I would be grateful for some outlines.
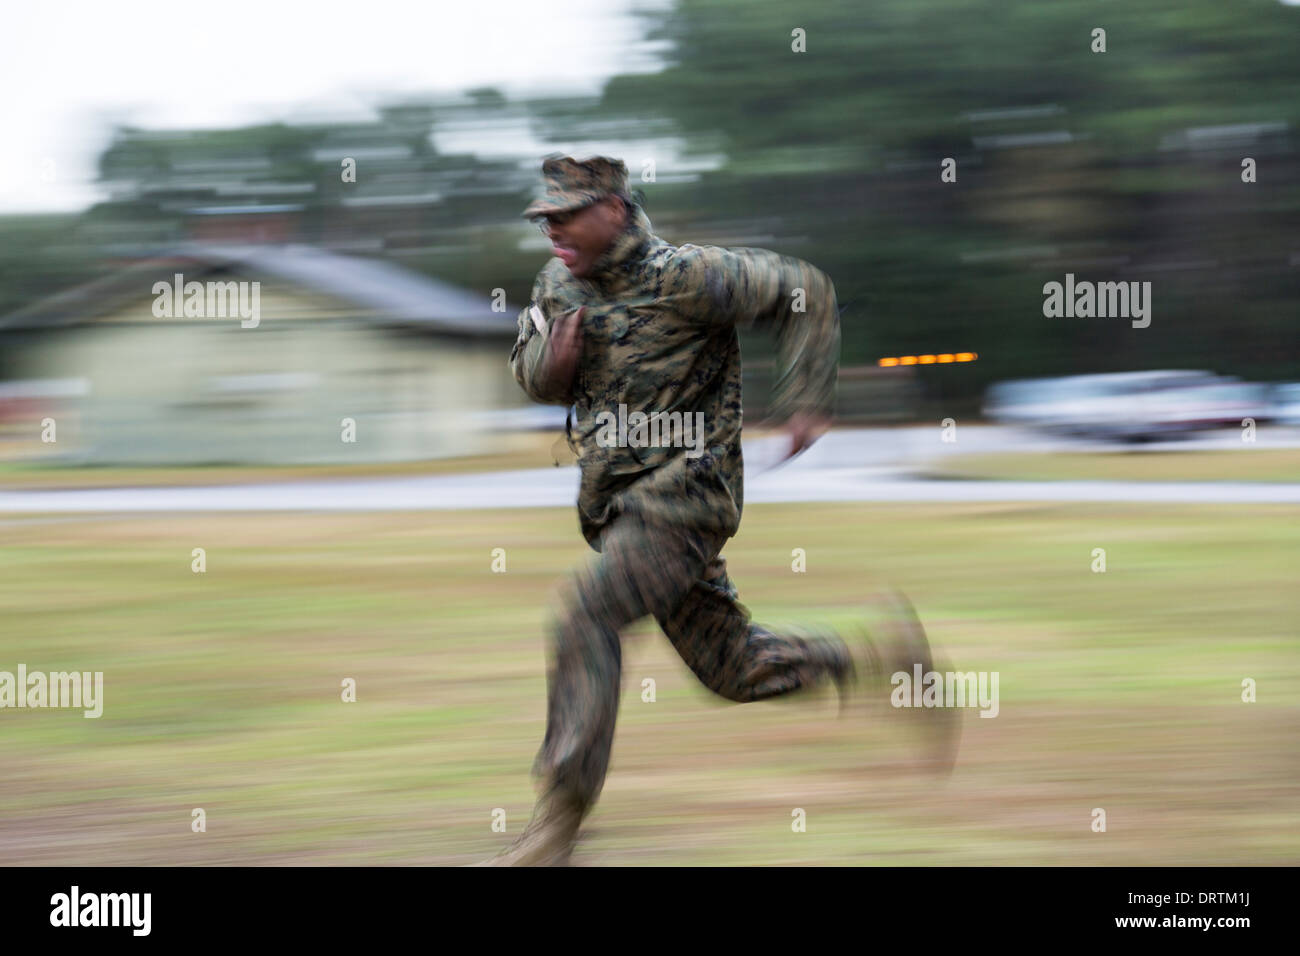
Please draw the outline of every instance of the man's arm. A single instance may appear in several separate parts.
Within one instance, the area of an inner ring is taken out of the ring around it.
[[[674,298],[678,307],[704,324],[773,327],[776,336],[778,373],[772,404],[773,416],[802,430],[830,420],[833,413],[840,347],[840,327],[835,289],[828,275],[806,262],[760,249],[686,246],[680,247],[681,268],[676,271]]]
[[[511,354],[509,364],[516,380],[526,394],[539,403],[568,405],[573,402],[572,388],[577,362],[581,352],[581,312],[568,316],[547,316],[542,305],[548,301],[541,275],[534,286],[530,306],[522,310],[518,320],[519,334]],[[539,329],[532,313],[535,307],[547,329]]]

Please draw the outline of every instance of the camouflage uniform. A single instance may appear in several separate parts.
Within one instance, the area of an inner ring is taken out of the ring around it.
[[[780,370],[773,411],[782,418],[797,412],[831,415],[840,337],[835,292],[828,276],[804,262],[762,250],[671,244],[651,234],[649,221],[638,206],[625,229],[584,278],[574,278],[558,257],[549,261],[537,278],[530,301],[550,321],[584,306],[582,352],[570,393],[548,393],[539,371],[548,339],[524,309],[510,363],[518,383],[535,401],[576,407],[570,441],[579,456],[581,478],[578,505],[581,531],[600,557],[578,575],[565,596],[565,611],[553,625],[546,736],[534,767],[548,794],[560,793],[583,813],[596,800],[606,774],[620,691],[620,630],[653,614],[680,655],[705,686],[731,701],[760,700],[847,675],[854,668],[846,645],[835,635],[777,635],[751,623],[718,553],[739,527],[743,501],[740,327],[770,325],[776,332]],[[621,404],[628,413],[704,413],[703,453],[691,458],[687,448],[601,442],[602,411],[616,415]],[[624,164],[598,160],[579,165],[568,159],[547,161],[549,197],[530,206],[525,216],[571,208],[612,192],[626,193]]]

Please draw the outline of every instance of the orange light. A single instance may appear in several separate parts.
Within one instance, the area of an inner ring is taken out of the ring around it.
[[[879,367],[889,367],[938,364],[948,364],[956,362],[969,362],[977,360],[979,354],[972,352],[962,352],[960,353],[946,353],[934,355],[931,354],[881,358],[877,360]]]

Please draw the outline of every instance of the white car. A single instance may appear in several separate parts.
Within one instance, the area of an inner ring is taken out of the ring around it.
[[[1281,424],[1288,425],[1300,425],[1300,383],[1288,383],[1274,386],[1272,397],[1273,406],[1272,413],[1274,419]]]
[[[1160,370],[1156,371],[1086,375],[1001,383],[990,389],[984,413],[997,421],[1042,429],[1053,433],[1083,437],[1140,441],[1222,425],[1241,410],[1241,417],[1255,417],[1242,409],[1266,410],[1266,404],[1253,404],[1243,398],[1242,388],[1260,388],[1200,370]]]

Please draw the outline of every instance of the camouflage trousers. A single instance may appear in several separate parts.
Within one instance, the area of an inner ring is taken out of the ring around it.
[[[621,630],[646,616],[654,616],[681,657],[707,689],[731,701],[746,702],[775,697],[846,675],[854,668],[848,647],[836,635],[780,635],[751,623],[718,554],[726,538],[649,523],[629,511],[616,518],[602,533],[599,558],[576,576],[565,597],[565,610],[552,625],[548,683],[547,732],[533,767],[546,796],[560,796],[587,811],[598,797],[607,771],[621,690]]]

